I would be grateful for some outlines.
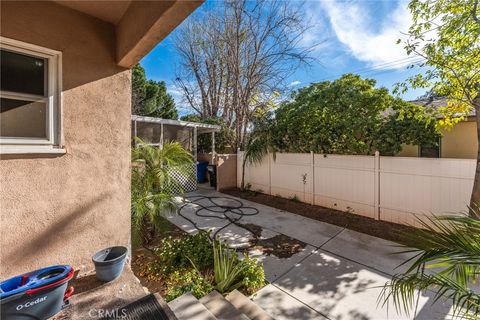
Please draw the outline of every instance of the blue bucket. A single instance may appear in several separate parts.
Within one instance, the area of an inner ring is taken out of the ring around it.
[[[206,180],[206,172],[209,161],[200,161],[198,162],[197,163],[197,182],[200,183],[204,183]]]
[[[106,282],[112,281],[120,276],[124,268],[125,263],[128,250],[126,247],[120,246],[116,246],[105,249],[99,251],[94,255],[92,259],[95,266],[96,276],[99,280]]]

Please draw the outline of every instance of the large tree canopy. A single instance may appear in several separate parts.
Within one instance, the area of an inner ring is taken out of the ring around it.
[[[277,109],[271,126],[273,141],[276,150],[287,152],[310,152],[344,154],[361,154],[368,155],[373,154],[377,149],[382,154],[391,155],[401,150],[402,144],[435,144],[438,140],[438,135],[435,128],[435,119],[423,107],[412,104],[391,96],[386,88],[375,88],[375,80],[361,78],[357,75],[347,74],[334,81],[327,81],[312,84],[299,90],[293,94],[292,100],[283,104]]]
[[[166,83],[163,81],[158,82],[153,80],[147,80],[144,68],[138,64],[132,69],[132,114],[170,119],[178,119],[178,114],[176,109],[174,100],[171,95],[167,93]]]

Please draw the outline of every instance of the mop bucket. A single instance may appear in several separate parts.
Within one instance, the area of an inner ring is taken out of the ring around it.
[[[74,274],[73,267],[66,265],[57,265],[41,269],[11,278],[0,283],[0,309],[1,319],[24,320],[43,320],[51,317],[60,312],[73,292],[73,287],[68,288],[68,283],[72,278]]]

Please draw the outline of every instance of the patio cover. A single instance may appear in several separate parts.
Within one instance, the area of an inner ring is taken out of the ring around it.
[[[197,160],[197,134],[212,133],[212,163],[214,163],[215,153],[215,132],[219,132],[221,127],[217,125],[207,124],[201,123],[151,117],[144,116],[132,115],[131,117],[132,123],[132,136],[140,138],[149,144],[161,147],[165,141],[176,141],[182,144],[182,146],[193,154],[195,161]]]

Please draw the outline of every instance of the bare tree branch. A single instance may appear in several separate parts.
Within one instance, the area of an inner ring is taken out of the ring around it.
[[[177,82],[193,109],[203,117],[222,117],[228,126],[236,131],[236,147],[242,147],[252,116],[260,109],[269,105],[264,101],[277,91],[284,91],[287,87],[286,80],[300,65],[309,63],[311,48],[303,48],[299,45],[303,35],[307,29],[300,6],[290,5],[288,1],[276,0],[258,0],[254,2],[243,0],[230,0],[223,2],[219,2],[215,8],[184,25],[177,35],[175,45],[180,56],[182,73],[177,75]],[[193,88],[187,84],[192,84]]]
[[[474,20],[479,24],[480,24],[480,18],[479,18],[477,13],[478,9],[478,6],[479,0],[474,0],[474,5],[472,11],[472,15]]]

